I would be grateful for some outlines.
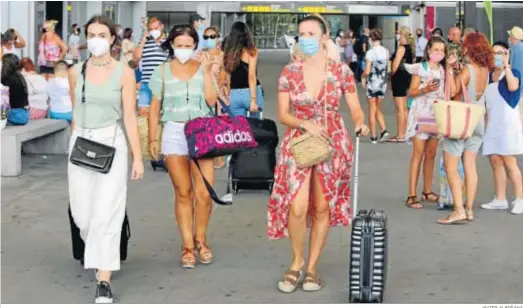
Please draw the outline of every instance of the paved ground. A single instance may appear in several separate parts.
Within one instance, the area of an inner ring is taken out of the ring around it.
[[[326,284],[321,292],[307,294],[301,291],[288,295],[276,291],[276,282],[289,265],[290,249],[288,240],[269,242],[266,236],[266,193],[245,193],[237,197],[234,207],[215,209],[211,222],[209,240],[216,257],[214,264],[186,272],[179,267],[180,242],[173,214],[173,192],[167,174],[148,170],[144,180],[130,184],[128,203],[132,234],[128,261],[114,278],[114,289],[118,302],[125,303],[347,303],[348,229],[332,229],[319,269]],[[523,303],[522,288],[523,218],[500,212],[477,211],[477,221],[467,226],[439,226],[434,221],[443,214],[430,206],[423,210],[411,210],[402,205],[406,194],[409,151],[408,145],[372,145],[366,141],[362,145],[360,208],[383,208],[389,216],[390,246],[389,272],[386,299],[390,303]],[[93,271],[86,271],[72,259],[67,214],[66,157],[23,157],[23,176],[16,178],[2,178],[2,303],[89,303],[94,299]],[[271,53],[264,56],[279,60],[261,60],[260,77],[266,92],[266,117],[276,118],[276,81],[286,54]],[[479,161],[480,185],[478,203],[489,200],[493,193],[491,172],[485,158]],[[393,104],[389,95],[384,106],[389,123],[393,124]],[[217,189],[224,190],[225,173],[219,172]]]

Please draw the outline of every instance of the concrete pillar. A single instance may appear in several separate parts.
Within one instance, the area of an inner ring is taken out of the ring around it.
[[[67,44],[70,31],[68,13],[68,2],[64,1],[63,3],[62,22],[62,38],[66,44]]]
[[[476,2],[474,1],[465,1],[464,3],[465,15],[464,20],[465,18],[465,28],[477,28],[477,17]]]
[[[26,47],[21,50],[21,56],[23,57],[27,56],[33,58],[34,62],[33,54],[35,53],[35,46],[32,44],[40,38],[35,35],[35,1],[2,1],[0,6],[1,12],[1,29],[2,33],[11,28],[15,28],[26,41]]]
[[[9,3],[11,2],[5,1],[1,1],[0,4],[0,23],[1,31],[4,32],[5,32],[5,30],[9,28],[8,24],[9,20]]]
[[[102,1],[86,1],[86,7],[85,14],[87,18],[86,17],[87,22],[91,17],[95,15],[99,15],[103,13],[103,5]]]
[[[147,17],[147,5],[146,1],[134,1],[131,8],[132,14],[132,25],[128,25],[133,29],[135,43],[138,44],[141,39],[140,34],[141,36],[141,18],[143,17]]]

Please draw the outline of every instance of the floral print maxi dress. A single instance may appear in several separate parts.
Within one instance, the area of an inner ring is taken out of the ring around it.
[[[329,60],[327,78],[327,90],[323,86],[316,99],[311,98],[306,88],[303,76],[303,62],[297,62],[287,65],[284,69],[279,79],[279,91],[289,93],[295,116],[301,119],[314,121],[321,125],[326,125],[331,140],[332,153],[330,158],[324,162],[310,168],[298,168],[290,150],[291,139],[303,134],[300,130],[288,128],[281,143],[281,151],[275,171],[275,181],[268,206],[268,239],[280,239],[288,235],[288,215],[290,206],[309,173],[313,170],[319,177],[326,198],[330,208],[330,226],[347,226],[351,221],[350,191],[353,147],[339,110],[340,101],[344,93],[356,91],[354,76],[346,64]],[[312,192],[309,203],[309,217],[313,210]],[[324,101],[328,104],[326,115]],[[326,100],[323,99],[326,94]]]

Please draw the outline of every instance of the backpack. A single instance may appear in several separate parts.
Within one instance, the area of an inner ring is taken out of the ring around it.
[[[358,56],[360,57],[363,56],[364,52],[363,51],[363,43],[361,39],[361,37],[357,37],[355,42],[353,46],[354,53]]]

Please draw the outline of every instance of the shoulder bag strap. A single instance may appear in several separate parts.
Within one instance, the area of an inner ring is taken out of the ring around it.
[[[163,63],[165,64],[162,64],[161,69],[162,82],[161,89],[161,103],[163,104],[164,97],[165,91],[165,72],[167,63]]]
[[[87,103],[86,102],[85,88],[86,74],[86,70],[87,64],[90,58],[83,63],[81,72],[83,84],[82,82],[81,102],[81,104]],[[119,125],[115,125],[114,135],[113,137],[112,146],[114,147],[118,126]],[[82,124],[86,125],[85,124],[86,111],[84,109],[82,117]],[[82,139],[83,137],[83,129],[82,131]],[[120,120],[119,118],[118,123]],[[123,114],[123,109],[122,112]]]
[[[80,103],[82,104],[86,104],[85,89],[86,69],[87,63],[89,59],[87,59],[82,65],[81,73],[82,79],[81,101]],[[85,110],[83,110],[82,121],[82,125],[85,125],[86,114]],[[83,137],[83,129],[82,131],[82,139]]]
[[[326,129],[327,123],[327,110],[328,110],[327,106],[328,102],[327,98],[328,92],[327,88],[329,76],[328,77],[329,71],[329,58],[326,58],[325,70],[323,87],[324,93],[323,97],[324,109],[324,126]]]

